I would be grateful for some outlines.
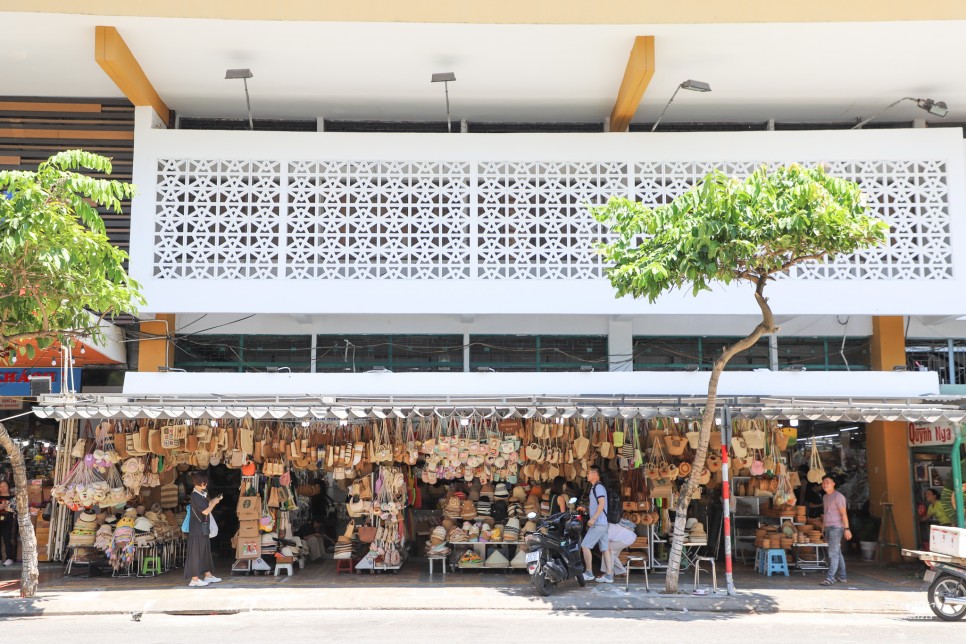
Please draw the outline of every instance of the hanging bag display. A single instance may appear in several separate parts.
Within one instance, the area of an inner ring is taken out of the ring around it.
[[[624,432],[625,423],[624,419],[617,419],[615,422],[615,429],[612,436],[612,441],[613,447],[619,449],[624,445],[625,437],[625,430]]]
[[[825,475],[825,471],[818,452],[815,440],[813,437],[809,461],[809,469],[807,475],[808,481],[814,483],[820,483]]]
[[[744,421],[745,429],[742,434],[742,438],[744,438],[746,446],[751,449],[762,450],[765,446],[766,434],[764,430],[764,425],[765,421],[760,419]]]

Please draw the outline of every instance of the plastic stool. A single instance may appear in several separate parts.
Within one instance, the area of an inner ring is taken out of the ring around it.
[[[445,577],[447,570],[446,572],[447,557],[443,556],[444,557],[427,557],[428,561],[429,569],[429,574],[433,576],[434,570],[434,561],[440,561],[441,563],[442,573]]]
[[[699,586],[699,577],[701,570],[701,565],[704,561],[710,564],[710,572],[712,576],[712,585],[713,593],[717,594],[716,577],[716,569],[714,557],[704,556],[697,556],[694,561],[695,568],[694,579],[694,590],[697,591]]]
[[[276,563],[275,565],[274,576],[279,576],[280,572],[284,570],[289,577],[293,575],[293,563]]]
[[[760,547],[756,548],[755,569],[756,573],[765,574],[766,572],[765,565],[767,549]]]
[[[354,572],[354,563],[352,559],[336,559],[336,574],[346,573],[350,573]]]
[[[784,549],[768,549],[765,555],[765,563],[767,576],[772,576],[772,573],[782,573],[785,577],[789,576],[789,571],[786,557]]]
[[[163,572],[162,568],[161,559],[159,556],[149,556],[142,559],[141,576],[154,576]]]

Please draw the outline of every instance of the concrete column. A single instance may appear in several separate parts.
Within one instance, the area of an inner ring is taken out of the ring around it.
[[[140,323],[140,333],[152,336],[160,336],[156,339],[145,339],[140,341],[138,357],[138,371],[145,372],[157,372],[159,367],[172,367],[174,363],[174,342],[167,339],[174,336],[176,315],[172,314],[157,314],[154,320],[145,320]]]
[[[911,453],[908,447],[905,423],[877,421],[866,425],[868,472],[870,495],[870,511],[874,516],[881,517],[883,496],[893,503],[892,508],[902,547],[918,548],[917,524],[915,513],[915,501],[912,497]],[[878,316],[873,318],[873,333],[871,343],[871,362],[874,370],[892,371],[894,366],[906,365],[905,346],[904,318],[899,316]]]
[[[618,320],[610,319],[608,325],[609,371],[633,371],[633,335],[632,322],[628,320]]]

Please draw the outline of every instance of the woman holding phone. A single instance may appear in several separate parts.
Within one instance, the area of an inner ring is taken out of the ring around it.
[[[189,528],[185,567],[185,578],[190,579],[189,587],[201,587],[223,581],[212,574],[213,564],[210,543],[210,513],[221,500],[221,496],[208,500],[207,489],[209,480],[206,472],[197,471],[190,473],[194,487],[188,507],[189,517]]]

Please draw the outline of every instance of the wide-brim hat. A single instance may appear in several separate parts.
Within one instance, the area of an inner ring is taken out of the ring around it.
[[[513,498],[522,502],[526,500],[527,496],[526,492],[522,486],[518,486],[513,488],[512,495]]]

